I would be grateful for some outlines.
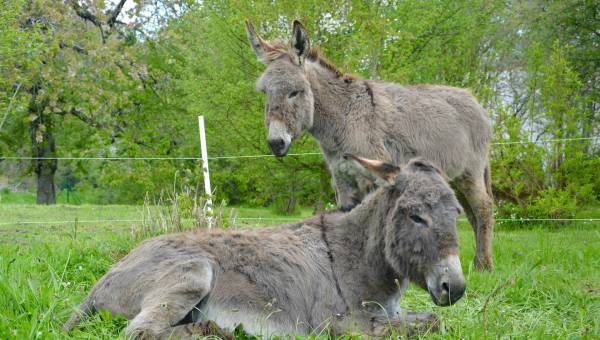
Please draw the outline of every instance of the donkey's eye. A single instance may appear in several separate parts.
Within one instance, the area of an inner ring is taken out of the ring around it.
[[[414,222],[418,224],[421,224],[426,225],[426,221],[424,219],[417,215],[410,215],[409,218]]]
[[[289,94],[288,98],[292,98],[296,96],[301,92],[299,91],[293,91]]]

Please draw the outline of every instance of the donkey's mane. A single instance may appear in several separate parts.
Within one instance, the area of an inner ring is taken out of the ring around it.
[[[313,62],[317,62],[321,66],[330,71],[336,75],[336,77],[345,77],[346,75],[325,57],[321,51],[319,47],[311,47],[307,55],[307,59]]]
[[[325,57],[318,46],[310,48],[306,57],[309,61],[318,63],[322,67],[335,74],[336,77],[341,78],[348,82],[357,79],[357,76],[346,74],[342,71]],[[265,56],[267,63],[286,56],[291,59],[291,53],[293,53],[288,45],[279,40],[275,40],[269,44],[270,48],[266,51]]]

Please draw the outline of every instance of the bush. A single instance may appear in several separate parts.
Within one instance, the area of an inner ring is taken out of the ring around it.
[[[537,196],[531,198],[518,204],[513,202],[503,201],[497,202],[496,213],[498,221],[498,225],[504,226],[521,227],[525,225],[533,225],[546,224],[545,221],[528,221],[528,219],[565,219],[575,218],[580,208],[577,202],[577,198],[569,190],[559,190],[555,188],[550,188],[540,192]],[[546,223],[556,223],[562,221],[548,221]],[[508,221],[502,219],[510,219]]]
[[[532,201],[532,205],[527,210],[527,214],[532,218],[540,218],[563,219],[575,217],[577,210],[577,199],[566,190],[560,190],[553,188],[551,188],[541,192],[539,196],[535,197]]]
[[[299,215],[300,211],[297,203],[295,197],[286,195],[284,195],[276,198],[269,207],[275,214],[280,215],[289,215],[287,216],[295,215]]]

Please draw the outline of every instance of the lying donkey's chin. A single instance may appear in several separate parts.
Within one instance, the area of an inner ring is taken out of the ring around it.
[[[292,139],[292,135],[287,131],[285,124],[277,120],[273,120],[269,125],[268,142],[270,148],[275,156],[282,157],[286,155],[288,151],[291,144]]]
[[[426,277],[427,288],[434,303],[440,306],[448,306],[453,304],[461,298],[466,288],[466,285],[458,255],[451,255],[439,261],[427,274]]]

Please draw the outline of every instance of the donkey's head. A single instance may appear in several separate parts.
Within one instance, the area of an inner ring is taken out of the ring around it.
[[[346,154],[345,158],[354,160],[369,172],[388,183],[378,192],[383,196],[382,204],[387,206],[379,211],[385,211],[384,222],[385,256],[388,262],[396,272],[407,275],[409,279],[428,291],[436,305],[446,306],[454,303],[462,297],[466,287],[459,258],[458,242],[456,226],[456,219],[462,209],[441,171],[424,159],[414,159],[402,168],[389,164]]]
[[[258,90],[267,94],[267,102],[265,110],[265,123],[268,129],[268,143],[273,153],[277,156],[285,156],[289,149],[291,142],[300,135],[304,129],[311,129],[313,122],[314,100],[310,85],[305,73],[305,63],[311,52],[310,44],[307,32],[298,21],[294,21],[293,33],[288,46],[278,41],[270,43],[262,39],[255,31],[251,23],[247,21],[246,26],[249,40],[258,58],[267,65],[267,69],[258,80],[256,84]]]

